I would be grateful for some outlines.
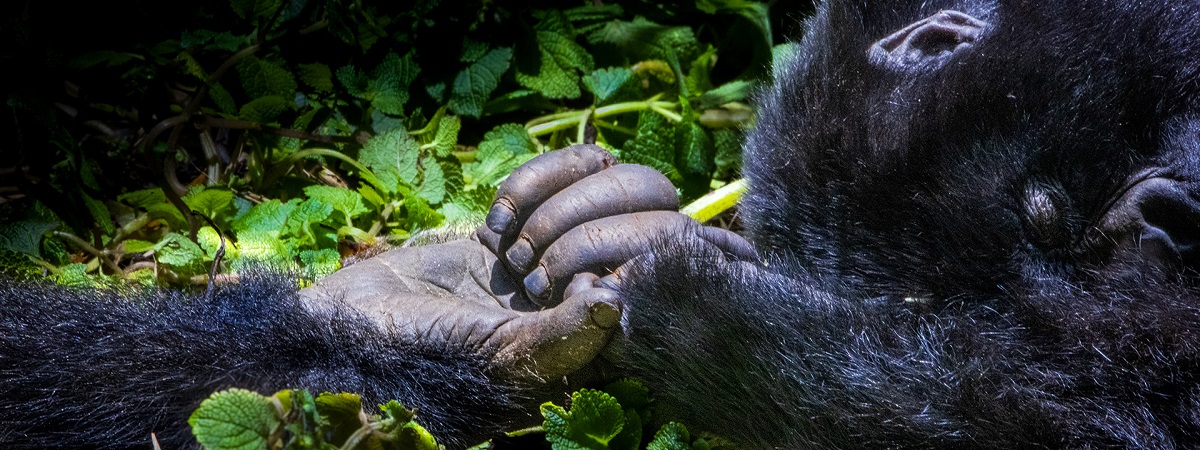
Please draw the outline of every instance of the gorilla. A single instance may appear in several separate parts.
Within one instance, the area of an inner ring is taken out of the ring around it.
[[[236,385],[268,393],[283,388],[361,392],[368,401],[395,398],[418,409],[419,418],[453,449],[527,419],[536,400],[572,384],[612,376],[632,376],[648,384],[657,400],[657,414],[756,448],[1178,448],[1200,442],[1200,71],[1200,3],[1175,1],[829,0],[805,23],[805,35],[758,100],[759,119],[747,140],[744,171],[751,188],[740,207],[747,239],[690,222],[676,212],[673,190],[645,167],[617,164],[596,146],[578,146],[540,156],[513,173],[500,191],[485,225],[471,238],[393,251],[353,265],[298,293],[288,283],[253,275],[197,296],[161,292],[133,302],[116,294],[4,283],[0,288],[0,441],[12,448],[144,448],[151,432],[173,448],[188,445],[184,417],[212,390]]]

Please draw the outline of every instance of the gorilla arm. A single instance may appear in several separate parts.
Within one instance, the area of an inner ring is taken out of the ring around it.
[[[599,216],[624,224],[623,213],[658,208],[675,197],[645,202],[615,196],[582,216],[563,199],[550,201],[559,190],[581,183],[567,193],[638,191],[628,177],[589,177],[612,166],[612,157],[595,146],[585,146],[539,156],[509,178],[497,201],[517,207],[500,234],[483,227],[476,238],[434,246],[397,249],[343,270],[299,294],[287,279],[247,275],[240,281],[195,296],[161,291],[120,296],[113,292],[0,282],[0,398],[0,442],[7,448],[144,448],[152,431],[166,448],[188,448],[192,441],[185,420],[198,403],[214,391],[237,386],[268,394],[286,388],[362,393],[366,404],[395,399],[418,410],[418,419],[449,448],[463,447],[530,419],[530,405],[546,383],[581,369],[607,343],[622,308],[611,290],[596,287],[597,275],[574,275],[586,270],[604,274],[645,248],[664,222],[686,224],[686,216],[653,212],[658,219],[639,222],[640,212],[627,216],[636,225],[551,236],[523,229],[526,218],[536,214],[543,230],[570,230]],[[542,286],[537,298],[556,307],[544,309],[525,295],[519,272],[498,256],[521,234],[528,236],[532,255],[556,255],[553,261],[536,260]],[[627,241],[625,246],[597,247],[596,242]],[[556,210],[537,211],[542,202],[560,205]],[[561,171],[567,157],[583,163]],[[647,179],[640,183],[666,183],[665,179]]]

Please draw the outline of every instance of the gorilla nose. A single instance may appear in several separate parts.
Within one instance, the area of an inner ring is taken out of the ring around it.
[[[1122,236],[1116,239],[1118,254],[1134,254],[1158,266],[1168,267],[1181,265],[1200,268],[1200,199],[1200,183],[1161,177],[1155,177],[1139,182],[1131,187],[1113,206],[1105,217],[1101,229],[1111,237]]]

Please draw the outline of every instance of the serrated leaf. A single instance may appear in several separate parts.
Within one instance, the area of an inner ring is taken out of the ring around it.
[[[489,46],[487,43],[472,39],[468,37],[463,39],[462,50],[460,57],[460,61],[470,63],[478,60],[488,53]]]
[[[285,98],[274,96],[267,96],[254,99],[250,102],[243,105],[238,114],[242,119],[257,123],[272,123],[289,107],[289,103]]]
[[[463,172],[464,182],[469,186],[483,186],[496,187],[508,173],[537,153],[537,146],[523,126],[515,124],[505,124],[497,127],[485,134],[483,140],[480,144],[476,153],[476,161],[463,165]]]
[[[586,36],[591,44],[606,43],[617,45],[632,61],[659,59],[666,59],[669,52],[674,52],[680,59],[691,60],[698,51],[698,42],[692,29],[686,26],[666,26],[638,17],[631,21],[610,21],[603,27]]]
[[[102,231],[107,235],[112,235],[115,231],[115,227],[111,213],[105,205],[84,192],[80,191],[79,196],[83,201],[91,216],[95,224],[99,226]]]
[[[615,67],[597,70],[582,78],[583,85],[596,96],[594,104],[599,105],[603,104],[633,80],[633,73],[629,69],[622,67]]]
[[[687,429],[681,424],[675,422],[671,422],[662,426],[656,433],[651,442],[647,445],[646,450],[692,450],[690,435]]]
[[[454,81],[449,104],[450,109],[458,114],[474,117],[481,117],[483,108],[489,97],[499,84],[501,77],[508,69],[511,63],[512,53],[511,48],[499,48],[487,53],[457,75]]]
[[[714,173],[714,178],[725,180],[729,180],[735,178],[740,168],[742,156],[742,147],[741,149],[742,138],[740,133],[731,129],[719,129],[713,131],[713,139],[716,152],[714,159],[715,168]]]
[[[341,212],[343,212],[349,219],[370,211],[364,206],[362,196],[353,190],[329,186],[309,186],[304,188],[305,195],[331,205],[333,209]]]
[[[407,219],[411,229],[415,230],[424,229],[430,229],[441,225],[444,220],[443,216],[435,210],[425,201],[423,197],[415,195],[407,195],[404,204]]]
[[[368,79],[365,73],[352,66],[343,66],[337,70],[336,75],[337,78],[350,95],[360,98],[367,99]]]
[[[420,151],[418,143],[410,137],[406,130],[399,128],[373,137],[366,143],[360,152],[358,160],[372,171],[379,180],[381,185],[376,187],[385,193],[396,193],[401,185],[412,186],[417,181],[418,175],[417,161]]]
[[[431,204],[440,203],[444,198],[446,194],[446,182],[443,171],[435,159],[428,157],[423,157],[421,163],[424,168],[423,179],[416,192],[420,196]]]
[[[223,240],[218,232],[210,226],[204,226],[199,229],[197,233],[197,239],[198,245],[205,251],[205,260],[211,260],[215,258],[217,251],[220,247]],[[227,257],[234,256],[229,254],[231,248],[226,247]]]
[[[432,146],[433,154],[438,157],[445,157],[451,154],[454,149],[458,139],[458,134],[461,128],[461,120],[456,116],[443,116],[439,121],[439,123]]]
[[[57,223],[34,220],[22,220],[9,223],[0,223],[0,248],[34,257],[40,258],[40,244],[44,234],[59,227]]]
[[[151,188],[124,193],[117,196],[118,201],[128,204],[136,208],[147,208],[165,203],[167,202],[164,192],[159,188]]]
[[[216,105],[221,112],[230,115],[236,114],[238,109],[232,95],[221,84],[212,84],[209,89],[208,94],[210,98]]]
[[[276,96],[287,99],[293,98],[297,89],[297,85],[292,73],[288,70],[272,62],[251,56],[244,59],[237,64],[237,69],[242,81],[244,90],[250,97],[255,98],[270,96]]]
[[[620,160],[624,163],[634,163],[648,166],[660,171],[677,186],[683,182],[683,178],[675,165],[674,126],[665,118],[658,114],[651,111],[642,111],[639,115],[638,127],[635,137],[626,142],[624,148],[615,152]]]
[[[289,257],[291,253],[285,243],[280,240],[280,232],[276,230],[245,230],[236,232],[238,254],[243,260],[256,261],[279,261]]]
[[[288,217],[300,202],[297,198],[284,203],[276,199],[271,199],[252,207],[243,214],[236,217],[233,222],[233,228],[238,231],[278,231],[284,229]]]
[[[281,4],[282,0],[230,0],[230,5],[234,12],[243,18],[257,19],[258,18],[267,18],[275,12]]]
[[[569,37],[554,31],[537,31],[535,39],[539,54],[534,58],[536,62],[529,66],[519,64],[516,73],[516,80],[522,85],[539,92],[547,98],[578,98],[581,93],[579,86],[580,74],[593,71],[594,62],[590,54],[581,46]]]
[[[300,64],[298,67],[298,74],[301,81],[318,92],[329,92],[333,90],[332,72],[328,66],[324,64],[315,63],[313,64]]]
[[[318,250],[307,250],[301,251],[298,255],[307,273],[314,278],[319,278],[333,273],[341,267],[340,256],[336,250],[330,249],[322,249]]]
[[[297,244],[304,245],[316,245],[318,237],[313,231],[313,227],[329,218],[333,211],[333,206],[316,198],[308,198],[301,202],[287,215],[285,233],[294,237]]]
[[[172,232],[164,236],[153,248],[158,262],[178,268],[188,268],[202,263],[207,259],[204,251],[194,242],[182,235]]]
[[[572,394],[570,411],[547,402],[541,406],[547,439],[555,450],[586,448],[587,449],[608,449],[607,444],[619,434],[625,423],[625,418],[621,407],[617,401],[607,393],[590,389],[582,389]]]
[[[266,448],[269,437],[281,424],[271,400],[261,395],[247,390],[234,388],[212,394],[208,399],[204,400],[188,419],[193,433],[201,445],[208,450],[254,450]]]
[[[207,80],[208,76],[207,72],[203,69],[198,61],[189,52],[182,52],[176,56],[176,61],[180,62],[186,70],[184,71],[200,80]]]
[[[696,7],[700,10],[709,14],[737,14],[749,20],[760,32],[760,37],[765,45],[771,45],[772,35],[769,11],[769,6],[765,3],[756,2],[745,0],[696,0]]]
[[[397,115],[402,115],[404,105],[409,99],[409,87],[421,70],[412,59],[411,53],[402,58],[394,53],[389,53],[373,72],[367,83],[366,97],[372,102],[372,106],[388,114]]]
[[[53,276],[54,281],[61,285],[71,287],[80,287],[89,288],[93,287],[93,280],[87,273],[87,265],[82,263],[73,263],[58,267],[60,271]]]

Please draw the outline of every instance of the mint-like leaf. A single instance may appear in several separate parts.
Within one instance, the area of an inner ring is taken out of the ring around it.
[[[507,174],[537,153],[537,145],[530,137],[527,131],[523,126],[515,124],[505,124],[497,127],[485,134],[476,154],[476,162],[463,164],[463,172],[464,182],[469,186],[497,186]]]
[[[257,123],[272,123],[288,108],[289,103],[286,99],[276,96],[266,96],[257,98],[243,105],[238,114],[242,119]]]
[[[230,7],[242,18],[267,18],[279,8],[282,0],[230,0]]]
[[[341,267],[340,256],[336,250],[332,249],[322,249],[318,250],[304,250],[299,253],[299,258],[303,264],[306,271],[309,275],[315,278],[319,278],[333,273]]]
[[[599,105],[604,104],[608,100],[614,97],[620,91],[628,86],[634,81],[633,74],[628,68],[620,67],[599,69],[582,78],[583,85],[596,96],[594,104]]]
[[[253,450],[267,448],[268,440],[271,435],[280,425],[280,420],[272,403],[268,398],[247,390],[235,388],[215,393],[201,403],[188,420],[194,434],[201,445],[208,450]]]
[[[385,193],[395,193],[401,185],[411,186],[417,181],[418,175],[417,163],[420,152],[418,143],[410,137],[406,130],[401,127],[373,137],[367,143],[360,152],[358,160],[370,169],[378,179],[381,185],[376,187]]]
[[[231,207],[233,198],[233,192],[224,188],[210,187],[189,192],[183,199],[189,208],[214,220],[222,215]]]
[[[269,96],[277,96],[283,98],[292,98],[297,90],[297,84],[290,71],[272,62],[251,56],[244,59],[238,63],[237,69],[240,76],[246,93],[253,98]]]
[[[304,193],[310,197],[331,205],[334,209],[343,213],[349,219],[369,211],[365,206],[363,202],[363,197],[358,193],[350,189],[327,186],[309,186],[304,188]]]
[[[439,122],[432,147],[434,155],[438,157],[446,157],[453,151],[458,140],[458,134],[461,128],[461,120],[456,116],[442,116]]]
[[[206,254],[197,244],[186,237],[173,232],[164,236],[154,247],[157,262],[178,268],[188,268],[203,263],[206,259]]]
[[[652,441],[647,445],[646,450],[692,450],[690,435],[687,429],[681,424],[674,422],[669,422],[661,428],[656,433]]]
[[[540,406],[544,419],[543,427],[546,431],[546,437],[555,450],[578,449],[608,449],[607,444],[619,434],[625,423],[625,418],[620,404],[610,394],[590,389],[582,389],[572,394],[570,411],[548,402]]]
[[[372,76],[368,83],[368,96],[373,106],[386,113],[396,115],[403,115],[403,105],[409,100],[409,87],[416,77],[420,70],[410,55],[401,58],[394,53],[387,55],[381,64],[373,71]]]
[[[288,217],[300,202],[298,199],[293,199],[285,204],[276,199],[271,199],[252,207],[244,213],[235,218],[232,225],[235,230],[242,231],[278,231],[284,229]]]
[[[517,65],[516,80],[522,85],[539,92],[547,98],[577,98],[581,93],[579,86],[580,73],[589,73],[593,68],[594,62],[590,54],[570,37],[554,31],[536,31],[536,46],[539,53],[529,65]]]
[[[324,64],[300,64],[297,71],[301,81],[318,92],[330,92],[333,88],[332,73],[329,67]]]
[[[487,102],[488,98],[497,87],[504,72],[508,70],[512,57],[512,50],[508,48],[499,48],[487,53],[457,75],[454,81],[449,104],[450,109],[458,114],[474,117],[479,117],[483,111],[483,105]]]

